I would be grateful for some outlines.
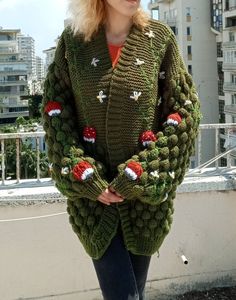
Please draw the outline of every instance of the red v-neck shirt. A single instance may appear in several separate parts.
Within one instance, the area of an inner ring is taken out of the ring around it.
[[[108,46],[109,50],[113,68],[114,68],[118,61],[120,56],[123,45],[118,46],[116,45],[110,44],[109,42]]]

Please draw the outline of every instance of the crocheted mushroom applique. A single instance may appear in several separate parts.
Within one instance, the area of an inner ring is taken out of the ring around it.
[[[83,134],[83,139],[88,142],[93,143],[95,143],[96,139],[96,129],[93,127],[86,126],[88,127],[84,127]]]
[[[130,179],[132,180],[136,180],[136,179],[140,178],[141,174],[142,176],[143,170],[143,169],[140,163],[133,161],[131,162],[129,162],[126,167],[124,171],[126,176]]]
[[[178,113],[173,113],[175,114],[170,114],[167,118],[166,124],[167,123],[168,125],[172,125],[177,126],[180,122],[181,124],[182,118]]]
[[[78,180],[79,181],[83,181],[89,178],[93,175],[94,171],[92,165],[85,161],[82,161],[73,167],[72,171],[74,178]]]
[[[151,142],[155,142],[157,139],[154,133],[152,132],[154,131],[149,130],[148,131],[144,131],[140,136],[140,141],[143,146],[148,146]]]
[[[52,117],[52,116],[56,116],[60,115],[62,111],[62,107],[60,103],[55,101],[49,101],[46,105],[44,110],[48,115]]]

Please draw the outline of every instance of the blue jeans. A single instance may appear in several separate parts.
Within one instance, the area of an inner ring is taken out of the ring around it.
[[[128,251],[125,247],[121,230],[119,225],[117,233],[103,256],[99,260],[92,259],[104,300],[145,300],[145,287],[151,256],[135,255]]]

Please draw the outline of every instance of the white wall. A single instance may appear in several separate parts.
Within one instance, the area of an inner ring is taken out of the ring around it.
[[[181,293],[191,289],[200,289],[213,286],[232,285],[236,283],[236,241],[235,236],[236,220],[235,216],[236,204],[234,191],[210,191],[206,192],[182,193],[176,195],[174,221],[170,232],[160,250],[160,258],[155,254],[152,259],[148,277],[147,289],[154,294],[159,295],[163,293],[170,294]],[[98,300],[99,290],[92,291],[98,288],[98,283],[90,258],[85,252],[73,231],[68,221],[68,214],[48,218],[11,222],[0,223],[0,234],[1,238],[0,257],[1,264],[0,273],[0,299],[8,300],[19,299],[39,299],[76,300]],[[66,207],[64,203],[47,204],[44,197],[38,204],[28,206],[19,204],[15,206],[1,204],[0,211],[0,219],[7,219],[46,215],[65,211]],[[189,259],[189,265],[184,265],[180,257],[181,252]]]

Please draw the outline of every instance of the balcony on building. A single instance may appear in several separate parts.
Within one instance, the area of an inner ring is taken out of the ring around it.
[[[225,0],[225,11],[231,11],[236,10],[236,1],[234,0]]]
[[[225,105],[224,108],[224,112],[227,114],[232,114],[236,115],[236,104],[233,104],[229,105]],[[236,89],[235,90],[236,92]]]
[[[225,92],[236,92],[236,83],[232,82],[225,82],[223,86],[224,93]],[[236,69],[236,64],[234,64],[234,65]]]
[[[148,4],[148,8],[149,10],[156,9],[159,7],[159,3],[170,3],[174,1],[175,0],[151,0]]]
[[[226,20],[225,28],[226,30],[230,29],[231,30],[236,30],[236,16],[230,16],[232,17],[227,17]]]

